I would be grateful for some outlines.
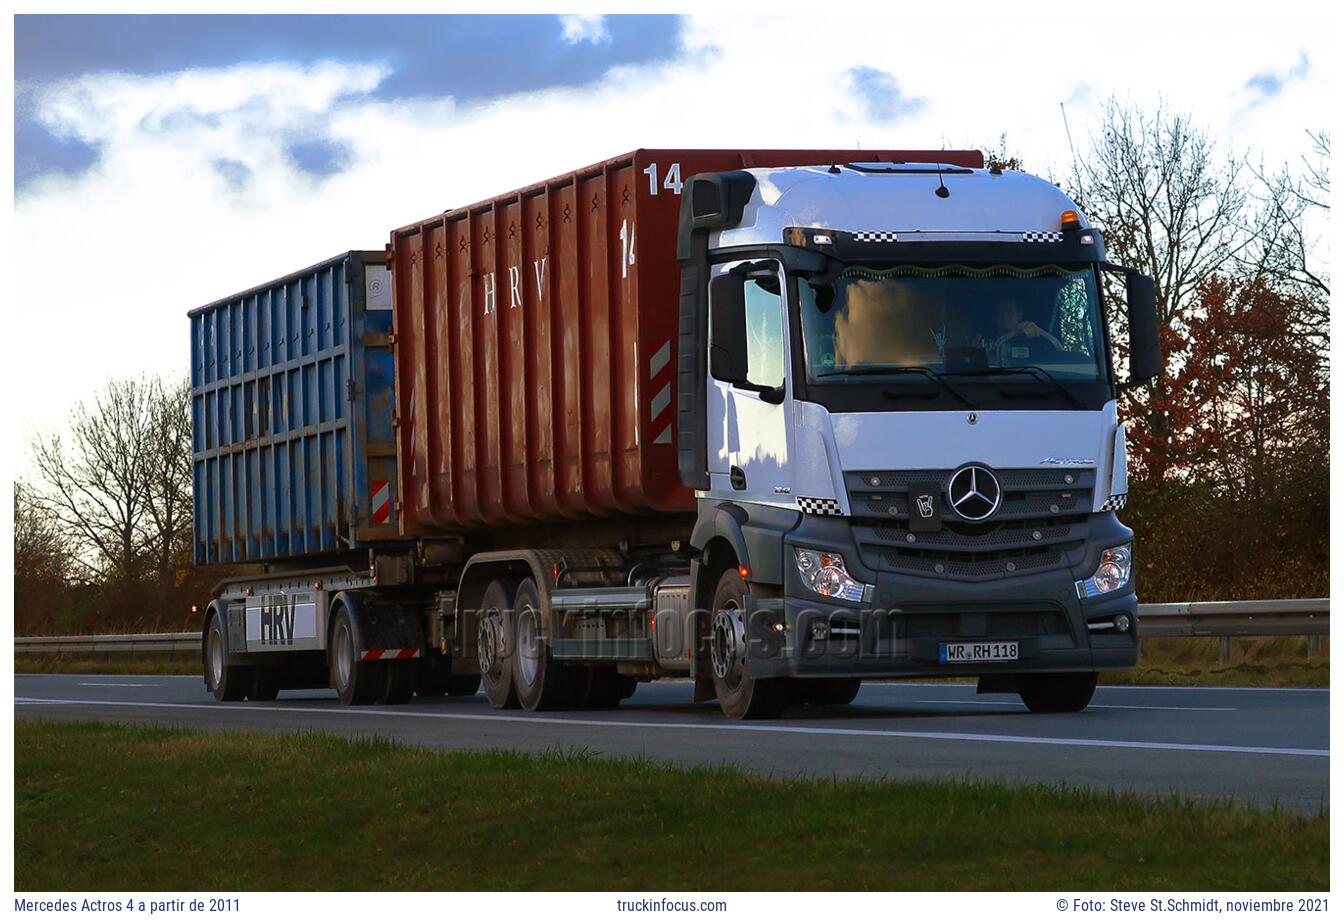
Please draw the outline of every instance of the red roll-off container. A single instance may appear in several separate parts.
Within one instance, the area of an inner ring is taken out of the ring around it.
[[[675,250],[682,184],[693,174],[744,168],[883,161],[919,161],[978,167],[984,163],[978,151],[640,150],[393,231],[390,249],[393,280],[399,515],[403,535],[412,536],[559,519],[691,510],[695,499],[678,475],[675,430],[679,271]]]

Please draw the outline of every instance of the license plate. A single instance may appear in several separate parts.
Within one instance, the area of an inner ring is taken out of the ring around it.
[[[1016,661],[1019,656],[1019,644],[1015,642],[998,642],[994,643],[939,643],[939,662],[951,664],[987,662]]]

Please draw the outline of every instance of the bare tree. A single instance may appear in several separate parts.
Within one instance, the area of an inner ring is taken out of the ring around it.
[[[1104,229],[1110,257],[1144,271],[1154,279],[1161,323],[1182,322],[1196,296],[1197,288],[1244,250],[1248,243],[1241,221],[1248,203],[1239,161],[1220,156],[1208,136],[1192,125],[1189,116],[1169,112],[1161,105],[1150,114],[1113,98],[1104,105],[1099,130],[1092,136],[1090,149],[1075,165],[1072,191],[1090,218]]]
[[[190,549],[192,514],[192,451],[189,383],[182,381],[167,387],[157,382],[151,388],[149,404],[148,441],[144,454],[144,471],[147,487],[147,500],[145,506],[145,548],[161,583],[171,583],[177,569],[184,566]]]
[[[1300,323],[1304,332],[1327,344],[1329,336],[1329,309],[1330,279],[1328,265],[1317,256],[1324,222],[1328,220],[1330,208],[1330,133],[1308,132],[1312,150],[1301,157],[1295,170],[1286,165],[1276,173],[1269,173],[1262,165],[1249,167],[1256,180],[1254,196],[1258,209],[1253,244],[1240,260],[1244,271],[1253,278],[1264,278],[1304,295],[1304,308]]]
[[[71,414],[68,442],[57,434],[38,439],[33,446],[34,462],[45,486],[39,507],[69,535],[76,544],[75,561],[92,576],[125,583],[135,580],[142,570],[142,529],[151,501],[151,486],[145,473],[153,441],[152,410],[155,384],[141,380],[112,381],[96,399],[91,409],[80,403]]]
[[[1143,419],[1136,437],[1138,476],[1163,479],[1171,458],[1166,446],[1171,434],[1170,371],[1182,363],[1174,343],[1182,339],[1198,300],[1199,286],[1233,263],[1249,243],[1242,222],[1248,205],[1241,165],[1236,159],[1221,155],[1207,135],[1193,126],[1188,116],[1170,112],[1160,105],[1151,113],[1112,98],[1103,106],[1100,124],[1091,137],[1089,148],[1074,164],[1071,195],[1103,230],[1110,258],[1143,271],[1153,278],[1169,371],[1141,390],[1130,390],[1125,414]],[[1125,317],[1115,317],[1117,344],[1122,354],[1128,353]]]

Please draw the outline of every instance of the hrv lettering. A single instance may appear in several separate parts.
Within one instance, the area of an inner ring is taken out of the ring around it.
[[[284,645],[293,645],[295,628],[295,606],[294,599],[281,597],[278,603],[260,606],[261,644]]]

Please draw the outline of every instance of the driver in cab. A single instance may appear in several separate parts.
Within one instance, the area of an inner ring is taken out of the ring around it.
[[[995,329],[990,333],[982,336],[973,344],[985,348],[991,356],[997,356],[1001,363],[1007,363],[1007,359],[1029,359],[1048,350],[1061,351],[1065,350],[1059,340],[1036,323],[1024,318],[1021,308],[1014,299],[1000,299],[995,306]]]

